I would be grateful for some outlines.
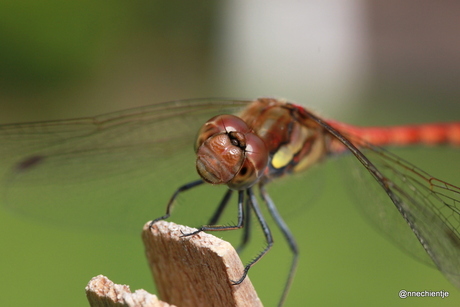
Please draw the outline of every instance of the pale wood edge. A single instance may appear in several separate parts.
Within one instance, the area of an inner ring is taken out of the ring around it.
[[[158,293],[162,300],[177,306],[263,306],[255,290],[248,277],[240,285],[232,285],[232,280],[238,280],[243,274],[243,265],[237,253],[231,244],[212,235],[202,232],[192,236],[182,237],[183,233],[190,233],[197,230],[196,229],[163,221],[154,224],[150,230],[148,222],[145,226],[142,235],[146,251],[147,259],[157,286]]]
[[[144,290],[136,290],[133,294],[130,290],[129,286],[123,285],[115,284],[106,277],[102,275],[98,275],[89,282],[85,289],[87,297],[91,307],[119,307],[123,306],[128,307],[171,307],[173,306],[159,300],[156,295],[152,295]]]

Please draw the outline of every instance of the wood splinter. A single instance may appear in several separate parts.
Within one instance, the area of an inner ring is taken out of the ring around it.
[[[168,222],[162,221],[155,223],[151,230],[146,223],[142,236],[146,250],[148,262],[155,280],[159,294],[162,300],[180,307],[185,306],[263,306],[248,277],[239,285],[232,285],[232,280],[237,280],[241,277],[244,267],[237,253],[231,244],[207,233],[202,232],[189,237],[182,237],[183,233],[192,233],[198,229],[183,226]]]
[[[130,290],[129,286],[123,285],[115,284],[106,277],[102,275],[95,276],[97,277],[92,278],[85,289],[87,297],[91,307],[167,307],[175,307],[159,300],[156,296],[149,293],[144,290],[136,290],[133,294]]]
[[[204,307],[209,306],[247,307],[252,306],[258,307],[262,305],[248,277],[239,285],[232,285],[232,281],[240,278],[244,268],[238,255],[231,244],[212,235],[202,232],[189,237],[182,237],[183,233],[190,233],[196,231],[196,229],[159,220],[150,230],[148,222],[144,227],[142,236],[146,251],[147,260],[156,283],[157,289],[162,300],[179,307],[196,306]],[[156,305],[144,305],[133,301],[133,303],[119,301],[118,305],[96,304],[90,306],[118,306],[143,307],[172,306],[158,300],[155,296],[148,293],[143,290],[137,290],[133,295],[139,291],[143,291],[144,297],[153,296]],[[92,291],[97,294],[110,292],[112,296],[119,297],[120,292],[130,292],[127,286],[114,285],[120,287],[124,287],[128,289],[117,288],[113,290],[104,283],[95,282]],[[88,289],[90,285],[99,276],[94,278],[87,287],[87,295],[89,301]]]

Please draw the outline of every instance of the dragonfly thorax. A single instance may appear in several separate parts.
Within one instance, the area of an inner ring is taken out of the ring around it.
[[[268,98],[260,98],[252,103],[240,116],[264,141],[269,152],[270,162],[265,173],[267,180],[281,176],[287,173],[298,172],[306,169],[310,166],[322,160],[327,154],[327,146],[330,137],[321,126],[309,118],[309,112],[302,107],[280,100]]]

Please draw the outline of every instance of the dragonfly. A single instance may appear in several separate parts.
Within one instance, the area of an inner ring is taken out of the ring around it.
[[[249,242],[251,215],[255,216],[265,236],[266,246],[256,257],[246,265],[240,279],[232,282],[239,285],[245,278],[250,268],[268,252],[273,244],[272,234],[259,205],[259,199],[264,203],[287,242],[292,254],[291,265],[279,303],[283,305],[294,277],[298,259],[298,248],[295,239],[265,187],[281,178],[307,171],[313,166],[336,156],[353,156],[360,166],[354,175],[362,182],[376,182],[378,189],[371,192],[385,197],[368,206],[379,228],[397,245],[439,269],[451,283],[460,288],[460,188],[428,174],[414,165],[383,148],[389,145],[434,144],[460,145],[460,122],[386,127],[358,127],[323,118],[301,106],[282,99],[261,98],[254,100],[201,99],[166,102],[88,118],[4,125],[0,126],[0,156],[8,167],[2,170],[3,179],[2,183],[4,206],[14,212],[55,223],[105,228],[124,226],[130,228],[144,220],[152,206],[145,205],[145,194],[152,196],[166,188],[162,180],[180,172],[180,176],[173,176],[179,186],[165,202],[167,213],[151,222],[153,228],[156,221],[170,218],[177,196],[206,184],[227,186],[226,191],[207,225],[200,227],[197,232],[183,234],[188,237],[202,231],[219,231],[243,228],[242,248]],[[228,226],[217,224],[233,193],[237,194],[237,224]],[[412,251],[414,244],[406,242],[414,242],[424,254]],[[114,201],[103,202],[109,193]],[[399,233],[399,226],[408,231]],[[258,200],[255,193],[258,189],[260,195]],[[126,181],[135,183],[124,186]],[[142,206],[131,205],[139,202]],[[45,205],[34,206],[38,202]]]

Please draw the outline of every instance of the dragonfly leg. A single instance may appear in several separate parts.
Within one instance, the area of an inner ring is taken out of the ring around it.
[[[298,259],[299,254],[297,244],[291,232],[279,213],[274,203],[268,194],[264,186],[260,185],[260,189],[261,197],[266,204],[268,209],[274,220],[284,236],[293,254],[293,258],[288,276],[279,305],[282,305],[286,297],[293,280],[295,273],[297,265]]]
[[[259,206],[256,198],[251,188],[246,190],[249,198],[248,201],[251,207],[254,212],[259,223],[260,224],[266,240],[267,244],[263,250],[252,260],[245,266],[243,274],[239,280],[232,281],[233,285],[237,285],[241,283],[246,277],[250,268],[257,262],[269,251],[273,244],[273,240],[271,232],[267,223],[263,216]]]
[[[211,218],[208,223],[208,225],[216,225],[218,222],[231,197],[233,193],[233,190],[229,189],[228,189],[219,205],[217,209]]]
[[[165,215],[155,219],[149,224],[149,228],[150,228],[154,225],[153,224],[161,220],[164,220],[170,217],[170,216],[175,200],[180,193],[188,190],[200,185],[204,183],[204,181],[200,179],[186,184],[180,187],[176,190],[171,198],[168,203],[167,206]]]
[[[201,227],[196,231],[187,234],[183,233],[183,237],[188,236],[194,235],[202,231],[219,231],[232,230],[239,229],[243,227],[244,217],[243,205],[244,201],[244,191],[239,191],[238,194],[238,221],[236,225],[225,225],[227,226],[219,225],[206,225]],[[221,214],[217,212],[219,214],[215,214],[214,217]],[[226,198],[225,195],[223,201],[227,199]],[[223,205],[221,204],[218,209],[219,212],[219,208]]]
[[[236,249],[238,253],[241,253],[246,246],[249,241],[250,237],[251,225],[251,207],[249,203],[249,198],[245,201],[247,202],[245,208],[245,218],[243,230],[243,234],[242,239],[239,246]]]
[[[242,239],[238,248],[236,248],[237,252],[240,254],[249,241],[250,230],[250,226],[251,220],[250,222],[251,213],[250,211],[251,209],[247,199],[247,203],[244,209],[245,211],[244,215],[243,230],[244,230],[243,234]],[[234,190],[228,189],[222,200],[219,205],[216,211],[209,221],[207,225],[216,225],[218,222],[232,195]]]

